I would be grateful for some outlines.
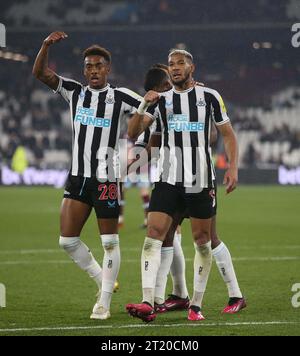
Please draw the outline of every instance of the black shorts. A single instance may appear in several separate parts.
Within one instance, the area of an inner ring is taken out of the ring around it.
[[[149,210],[149,212],[162,212],[167,214],[172,217],[176,214],[182,213],[182,219],[188,217],[203,219],[208,219],[212,217],[216,214],[216,208],[215,189],[209,188],[205,188],[199,193],[186,193],[185,188],[171,185],[167,183],[157,182],[152,192]]]
[[[188,219],[190,216],[189,217],[189,212],[186,206],[182,206],[181,210],[175,213],[175,217],[178,221],[178,225],[181,225],[184,219]],[[217,185],[215,181],[214,182],[214,189],[215,199],[213,209],[213,215],[214,217],[217,213]]]
[[[94,177],[90,178],[86,178],[81,176],[73,176],[69,174],[65,187],[64,198],[76,200],[84,203],[94,208],[96,213],[97,218],[110,219],[118,219],[120,211],[119,199],[119,186],[118,182],[100,182]]]

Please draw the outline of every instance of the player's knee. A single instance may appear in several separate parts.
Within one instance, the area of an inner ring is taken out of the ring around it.
[[[147,237],[144,242],[143,248],[143,252],[144,256],[153,256],[153,253],[154,255],[156,251],[161,250],[162,245],[160,241],[158,239]]]
[[[148,236],[154,239],[160,239],[165,236],[166,232],[164,228],[160,226],[156,225],[149,225],[148,228]]]
[[[200,230],[193,233],[194,240],[195,242],[198,246],[203,245],[210,241],[211,238],[210,233],[208,230]]]
[[[59,245],[62,249],[67,250],[72,250],[77,249],[81,242],[79,237],[66,237],[60,236],[59,241]]]
[[[195,243],[195,247],[196,251],[198,251],[202,256],[206,256],[210,254],[211,252],[211,245],[210,241],[206,242],[207,243],[202,243],[202,241],[196,240]]]
[[[108,235],[101,235],[102,244],[103,248],[106,252],[111,252],[116,249],[119,245],[119,236],[116,234],[112,234]]]

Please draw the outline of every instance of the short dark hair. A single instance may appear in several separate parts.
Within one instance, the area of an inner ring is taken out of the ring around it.
[[[102,56],[110,65],[111,61],[111,53],[106,49],[98,45],[93,45],[88,48],[84,50],[83,55],[84,60],[87,56],[95,55]]]
[[[157,68],[162,69],[168,71],[168,66],[165,64],[159,63],[157,63],[151,66],[153,67],[150,68]]]
[[[168,79],[168,75],[164,69],[158,68],[150,68],[147,73],[145,77],[144,87],[145,91],[153,90],[156,87],[161,85],[163,81]]]

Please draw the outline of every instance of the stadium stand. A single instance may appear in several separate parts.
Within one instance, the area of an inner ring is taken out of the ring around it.
[[[222,0],[222,7],[219,6],[218,0],[210,0],[210,6],[205,6],[205,11],[195,11],[199,6],[199,1],[195,0],[187,0],[175,3],[171,0],[150,0],[142,2],[138,0],[126,1],[120,1],[114,0],[107,2],[100,2],[96,0],[87,0],[83,2],[74,0],[67,0],[62,3],[60,0],[42,0],[37,7],[35,0],[22,0],[15,3],[6,4],[4,2],[0,7],[4,16],[8,21],[8,25],[19,26],[49,26],[72,25],[90,25],[109,24],[113,25],[120,24],[172,24],[180,19],[181,23],[196,23],[207,24],[225,22],[236,22],[253,21],[257,22],[264,21],[281,21],[290,18],[300,18],[299,8],[296,3],[297,0],[257,0],[249,2],[245,2],[241,8],[239,0]],[[224,16],[224,8],[226,8],[226,16]],[[156,13],[154,17],[148,15]],[[32,8],[36,8],[34,12],[31,11]],[[185,16],[181,16],[184,12]]]
[[[71,141],[69,115],[64,101],[36,81],[31,74],[32,64],[43,37],[49,32],[49,28],[76,26],[77,32],[71,32],[70,38],[51,52],[50,63],[52,68],[60,74],[82,81],[82,49],[92,43],[100,43],[110,49],[113,55],[113,68],[110,78],[111,83],[126,86],[142,94],[143,76],[148,67],[154,63],[163,61],[170,46],[182,46],[175,42],[179,37],[193,54],[201,70],[194,76],[223,94],[231,118],[238,135],[240,147],[240,163],[242,167],[271,168],[283,164],[289,167],[300,166],[300,99],[299,62],[280,27],[280,35],[276,28],[258,32],[245,25],[245,32],[228,29],[221,36],[214,24],[250,23],[254,24],[271,22],[275,25],[287,21],[300,19],[299,7],[294,0],[257,0],[244,3],[242,11],[238,0],[224,0],[222,8],[226,7],[226,15],[215,6],[216,0],[202,12],[193,11],[200,1],[192,0],[177,3],[175,8],[171,0],[149,0],[141,5],[141,1],[117,1],[101,2],[93,0],[83,2],[67,0],[62,3],[57,0],[34,2],[36,11],[28,12],[29,4],[34,0],[21,0],[17,2],[0,2],[0,13],[4,15],[5,23],[13,29],[9,39],[10,49],[27,55],[29,60],[21,63],[6,59],[0,55],[0,136],[0,165],[10,165],[15,148],[22,144],[26,149],[30,165],[43,168],[68,168],[70,157]],[[153,31],[151,25],[187,24],[198,24],[211,26],[209,31],[183,33],[179,30]],[[269,37],[273,48],[256,50],[253,41],[261,42]],[[104,34],[91,28],[100,25],[112,25],[115,30],[106,29]],[[116,31],[119,25],[132,25],[132,30]],[[138,24],[150,26],[141,33],[134,30]],[[19,27],[29,27],[28,32],[20,34]],[[45,34],[34,30],[35,27],[45,27]],[[152,36],[150,41],[141,41],[147,35]]]

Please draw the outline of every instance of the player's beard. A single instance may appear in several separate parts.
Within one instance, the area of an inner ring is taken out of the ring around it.
[[[190,76],[190,71],[188,74],[187,72],[183,79],[179,80],[181,81],[176,81],[172,80],[173,85],[174,85],[182,89],[183,89],[186,83],[191,79]]]

